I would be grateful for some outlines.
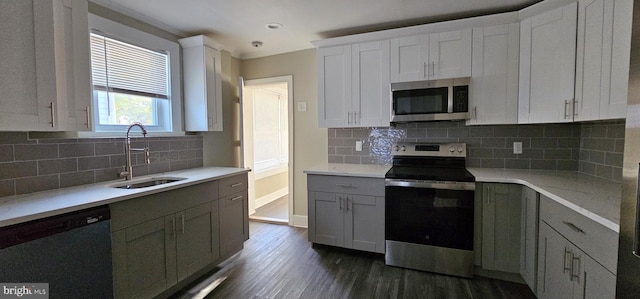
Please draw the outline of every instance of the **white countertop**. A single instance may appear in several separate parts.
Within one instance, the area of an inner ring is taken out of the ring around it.
[[[525,170],[486,168],[467,168],[475,177],[477,182],[514,183],[524,185],[597,222],[614,231],[619,233],[621,192],[621,184],[572,171]],[[325,163],[303,171],[308,174],[350,176],[382,178],[391,166]]]
[[[303,173],[319,175],[330,175],[353,176],[361,177],[384,178],[386,173],[392,166],[380,165],[354,164],[324,163],[305,170]]]
[[[123,184],[123,180],[104,182],[46,191],[22,195],[4,197],[0,198],[0,227],[24,222],[107,204],[138,197],[184,187],[235,175],[249,172],[249,169],[222,167],[205,167],[155,174],[146,176],[134,177],[133,183],[150,178],[165,177],[177,177],[186,179],[171,183],[136,189],[125,189],[115,188],[109,186]]]
[[[515,183],[524,185],[589,218],[616,232],[619,232],[621,192],[621,184],[572,171],[517,170],[509,169],[467,168],[473,174],[478,182]]]

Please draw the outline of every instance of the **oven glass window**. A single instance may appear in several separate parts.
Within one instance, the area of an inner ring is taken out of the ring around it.
[[[474,191],[448,190],[427,188],[397,187],[387,186],[385,190],[386,211],[385,228],[385,239],[402,242],[468,250],[473,250]]]
[[[393,107],[396,115],[428,114],[439,113],[446,113],[448,110],[448,87],[442,87],[440,88],[435,88],[411,90],[393,91]]]

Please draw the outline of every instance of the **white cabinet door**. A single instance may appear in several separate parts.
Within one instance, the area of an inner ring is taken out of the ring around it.
[[[321,48],[317,49],[318,64],[318,117],[319,127],[343,127],[352,122],[352,108],[351,99],[352,95],[351,74],[351,45]]]
[[[519,23],[509,24],[477,28],[473,29],[473,51],[471,84],[473,88],[470,99],[471,118],[467,123],[471,125],[478,124],[513,124],[518,122],[518,72],[519,50]]]
[[[527,187],[522,186],[522,194],[521,233],[521,237],[520,268],[520,273],[522,277],[533,292],[536,292],[537,257],[538,257],[538,218],[539,196],[537,192]]]
[[[347,125],[363,127],[390,126],[390,94],[389,71],[389,40],[384,41],[372,42],[352,45],[352,88],[353,92],[352,101],[352,116],[348,121]]]
[[[521,209],[521,186],[513,184],[495,184],[485,183],[483,187],[482,220],[482,269],[512,273],[519,273],[520,267],[520,241]]]
[[[0,14],[0,41],[2,73],[0,79],[0,130],[35,131],[73,131],[89,129],[89,107],[91,99],[89,56],[88,5],[86,1],[11,1],[3,4]]]
[[[519,108],[518,113],[519,123],[569,122],[573,120],[573,103],[574,97],[577,9],[577,3],[573,3],[566,6],[521,21],[520,49]]]
[[[596,120],[600,118],[600,102],[608,101],[610,85],[612,44],[613,14],[614,0],[583,0],[578,2],[578,26],[576,62],[576,96],[574,120]]]
[[[600,113],[600,119],[605,119],[626,118],[627,112],[627,106],[630,58],[631,40],[631,34],[634,0],[615,0],[613,19],[613,27],[611,67],[610,93],[607,101],[601,102]],[[640,5],[636,1],[635,5]]]
[[[471,76],[472,39],[472,29],[467,29],[438,33],[433,33],[429,35],[429,60],[427,64],[428,75],[429,79],[441,79],[448,78],[467,77]]]
[[[183,49],[184,102],[185,116],[185,131],[223,131],[221,72],[221,57],[220,52],[215,48],[220,46],[205,36],[201,35],[180,39],[179,41]]]
[[[428,52],[429,48],[427,35],[420,35],[391,39],[390,62],[390,76],[391,82],[403,82],[424,80],[428,79],[427,68],[427,62],[429,57]]]

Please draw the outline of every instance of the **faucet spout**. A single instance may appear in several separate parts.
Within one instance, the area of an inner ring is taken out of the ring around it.
[[[147,131],[143,124],[139,122],[133,122],[128,128],[126,134],[125,150],[126,160],[125,171],[119,173],[120,177],[124,177],[126,181],[127,180],[131,180],[133,177],[131,157],[131,151],[143,151],[145,155],[145,163],[150,165],[150,157],[148,143],[146,139]],[[142,130],[143,137],[145,144],[144,148],[140,149],[131,149],[131,143],[130,132],[133,127],[138,127]]]

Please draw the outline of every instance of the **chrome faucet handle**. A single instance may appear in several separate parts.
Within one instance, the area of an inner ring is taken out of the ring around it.
[[[147,145],[144,149],[145,160],[146,164],[150,164],[150,152],[148,147]]]

